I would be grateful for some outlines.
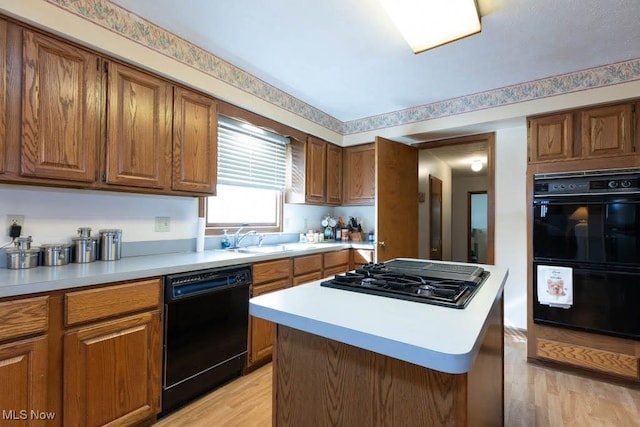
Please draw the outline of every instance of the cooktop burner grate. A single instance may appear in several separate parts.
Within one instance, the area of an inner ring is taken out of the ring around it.
[[[332,279],[322,282],[321,286],[425,303],[457,308],[464,308],[475,294],[480,285],[490,274],[479,267],[471,266],[447,264],[440,270],[427,267],[437,265],[427,261],[393,260],[386,263],[366,264],[354,272],[337,275]],[[439,273],[433,275],[434,270]]]

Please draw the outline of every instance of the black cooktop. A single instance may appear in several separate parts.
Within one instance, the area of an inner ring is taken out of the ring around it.
[[[382,263],[369,263],[354,271],[337,275],[332,279],[321,282],[321,286],[394,298],[461,309],[466,307],[479,288],[489,276],[489,272],[475,265],[457,264],[443,264],[422,260],[395,259]]]

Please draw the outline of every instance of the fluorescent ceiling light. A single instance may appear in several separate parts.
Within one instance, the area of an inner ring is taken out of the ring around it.
[[[421,52],[476,33],[481,31],[480,17],[475,0],[379,0],[385,10],[415,53]]]

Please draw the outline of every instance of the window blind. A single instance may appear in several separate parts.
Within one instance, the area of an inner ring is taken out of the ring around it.
[[[238,120],[219,115],[218,124],[218,183],[222,184],[276,190],[285,190],[286,156],[285,146],[289,142],[288,138],[256,127]]]

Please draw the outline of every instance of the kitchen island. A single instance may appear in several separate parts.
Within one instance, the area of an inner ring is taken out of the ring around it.
[[[491,273],[465,309],[457,309],[323,287],[319,281],[253,298],[250,302],[250,314],[274,322],[276,329],[274,336],[273,426],[320,425],[359,426],[370,425],[407,426],[456,425],[465,426],[502,425],[504,412],[503,383],[503,365],[504,361],[502,293],[508,270],[492,266],[481,266]]]

